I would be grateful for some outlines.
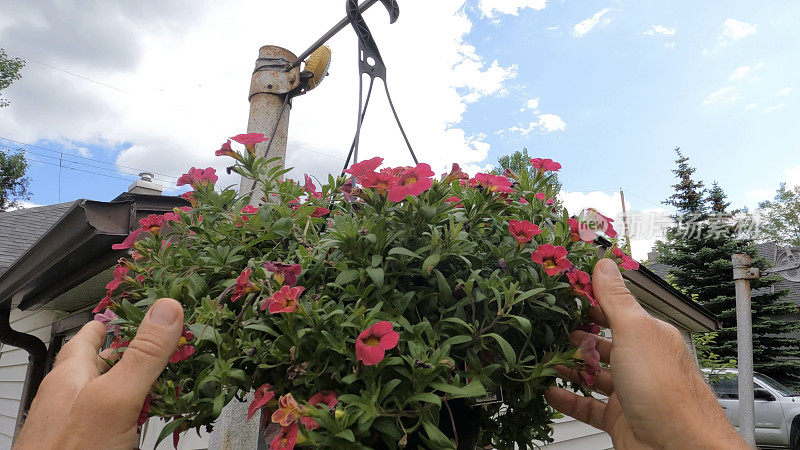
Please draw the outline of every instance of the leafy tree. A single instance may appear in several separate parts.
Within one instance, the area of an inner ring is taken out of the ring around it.
[[[511,154],[498,157],[498,167],[491,172],[496,175],[502,175],[505,170],[508,169],[518,173],[525,171],[529,172],[532,176],[533,172],[533,169],[530,162],[531,157],[526,147]]]
[[[693,179],[694,168],[688,166],[688,159],[678,152],[678,169],[673,171],[679,179],[675,192],[665,203],[676,206],[676,225],[668,230],[665,241],[657,243],[659,262],[669,265],[673,283],[718,317],[723,328],[715,335],[702,338],[705,355],[713,355],[713,359],[724,361],[737,357],[735,287],[732,278],[731,255],[741,253],[753,256],[753,266],[763,270],[769,267],[769,263],[759,256],[752,241],[738,233],[734,215],[727,210],[729,204],[721,187],[715,184],[707,194],[698,198],[699,191],[705,193],[702,183]],[[800,384],[800,340],[786,335],[800,329],[800,322],[780,319],[797,314],[797,308],[793,303],[781,300],[789,291],[772,289],[782,278],[773,274],[751,282],[752,294],[754,361],[757,370],[791,384]]]
[[[759,204],[761,215],[761,222],[759,229],[761,234],[760,239],[767,241],[774,241],[780,245],[796,247],[800,245],[800,186],[788,187],[782,183],[775,196],[773,201],[765,201]]]
[[[29,182],[28,178],[25,176],[28,166],[23,152],[19,151],[11,153],[0,149],[0,211],[5,211],[11,208],[15,208],[20,206],[20,201],[28,199],[32,196],[28,190]]]
[[[25,61],[20,58],[9,58],[3,49],[0,49],[0,93],[7,88],[15,81],[20,79],[21,75],[20,71],[25,64]],[[0,108],[8,106],[10,102],[0,97]]]

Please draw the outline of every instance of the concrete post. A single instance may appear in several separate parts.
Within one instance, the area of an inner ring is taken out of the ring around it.
[[[733,277],[735,285],[736,297],[737,330],[739,410],[739,433],[748,445],[755,449],[755,434],[753,364],[752,326],[751,305],[751,293],[749,280],[760,278],[759,269],[750,267],[752,261],[750,255],[736,254],[731,256],[733,267]]]
[[[283,166],[286,153],[291,99],[283,109],[286,95],[300,83],[299,66],[286,72],[286,68],[297,58],[293,53],[281,47],[268,45],[260,48],[254,71],[252,75],[249,95],[250,109],[247,131],[251,133],[261,133],[272,139],[256,145],[256,154],[265,158],[280,157],[278,165]],[[253,180],[242,178],[240,186],[240,193],[251,193],[251,204],[261,204],[262,191]]]

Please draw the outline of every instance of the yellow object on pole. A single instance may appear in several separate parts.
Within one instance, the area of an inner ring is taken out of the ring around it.
[[[319,85],[328,73],[331,59],[331,51],[329,47],[325,45],[322,45],[313,52],[305,63],[305,71],[309,71],[313,74],[313,78],[308,81],[308,86],[307,90],[311,90]]]

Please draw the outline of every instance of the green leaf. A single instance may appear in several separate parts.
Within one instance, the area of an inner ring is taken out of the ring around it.
[[[359,274],[358,270],[350,269],[341,272],[335,280],[335,283],[342,286],[355,280],[359,278]]]
[[[224,401],[225,399],[224,394],[219,394],[219,395],[215,397],[213,404],[213,414],[215,417],[219,416],[221,412],[225,402]]]
[[[448,322],[458,324],[471,331],[473,330],[472,326],[468,324],[468,323],[461,319],[456,317],[450,317],[443,319],[444,322]]]
[[[446,393],[451,394],[451,398],[463,398],[480,397],[486,395],[486,391],[481,382],[477,380],[474,380],[464,387],[460,387],[444,383],[440,383],[436,382],[430,383],[430,387],[442,391]]]
[[[422,257],[411,251],[403,247],[394,247],[388,251],[388,255],[398,255],[409,256],[417,259],[421,259]]]
[[[464,335],[458,335],[460,336],[455,336],[448,339],[443,342],[441,346],[449,345],[450,346],[461,344],[472,341],[474,339],[470,336]]]
[[[375,284],[379,286],[382,286],[384,282],[384,270],[379,267],[370,267],[366,268],[366,272]]]
[[[441,407],[441,401],[440,397],[434,394],[430,393],[418,393],[408,398],[405,403],[418,402],[425,402],[434,404]]]
[[[215,344],[220,342],[222,338],[220,334],[213,326],[206,324],[187,324],[188,327],[194,335],[194,337],[198,342],[206,340],[216,343]]]
[[[384,384],[381,390],[379,401],[383,401],[402,381],[398,379],[394,379]]]
[[[503,354],[504,358],[510,366],[514,366],[516,363],[516,356],[515,352],[512,347],[504,338],[499,335],[495,333],[489,333],[484,336],[493,338],[499,345]]]
[[[455,449],[453,442],[443,434],[441,430],[435,425],[431,423],[427,420],[423,420],[422,423],[426,433],[431,441],[435,444],[444,448],[448,448]]]
[[[336,434],[335,436],[346,440],[350,442],[355,442],[355,437],[352,431],[348,429],[346,429]]]
[[[512,315],[507,316],[517,321],[522,332],[527,334],[531,332],[532,326],[530,320],[524,317],[520,316]]]
[[[144,317],[144,312],[130,303],[126,298],[121,304],[122,311],[126,319],[130,322],[136,324],[140,324]]]
[[[441,256],[440,254],[433,254],[427,257],[423,263],[423,268],[422,266],[423,271],[426,275],[430,275],[432,271],[438,264],[440,262]]]
[[[181,417],[170,422],[163,428],[156,441],[155,446],[156,448],[167,436],[171,436],[177,427],[187,420],[185,417]]]

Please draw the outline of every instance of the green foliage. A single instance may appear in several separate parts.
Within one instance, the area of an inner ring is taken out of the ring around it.
[[[700,337],[699,359],[728,364],[737,356],[735,294],[731,258],[732,254],[747,254],[753,257],[753,266],[763,270],[769,267],[769,263],[759,256],[752,241],[738,233],[736,217],[727,211],[728,204],[721,188],[715,184],[708,197],[704,197],[700,203],[694,201],[703,184],[692,179],[693,168],[688,166],[688,159],[679,154],[678,170],[674,171],[680,180],[668,202],[679,207],[676,217],[680,225],[669,229],[665,241],[656,243],[660,262],[671,266],[670,273],[672,281],[681,290],[711,311],[720,321],[723,327],[715,335]],[[773,286],[782,279],[776,274],[752,281],[753,342],[755,369],[789,384],[800,384],[800,340],[786,335],[800,329],[799,321],[788,319],[797,315],[797,306],[781,299],[789,293],[784,290],[775,290]]]
[[[765,201],[759,204],[761,222],[759,226],[760,238],[764,241],[775,241],[778,245],[796,247],[800,246],[800,186],[787,187],[783,182],[772,201]]]
[[[20,79],[21,75],[20,71],[25,64],[25,61],[20,58],[9,58],[3,49],[0,49],[0,93],[11,85],[15,81]],[[7,100],[0,98],[0,108],[8,106],[11,103]]]
[[[705,201],[706,190],[702,182],[694,180],[692,177],[696,169],[688,165],[688,157],[684,157],[678,146],[675,150],[678,157],[676,161],[678,168],[671,170],[679,180],[673,187],[676,192],[663,202],[666,205],[675,207],[678,215],[697,214],[704,213],[707,209]]]
[[[544,402],[543,392],[556,381],[555,364],[575,365],[574,349],[567,334],[588,317],[588,301],[575,293],[564,275],[549,276],[531,260],[531,252],[544,243],[566,246],[574,266],[589,272],[599,258],[596,246],[571,239],[566,213],[533,198],[538,191],[555,194],[553,174],[521,172],[513,194],[497,194],[486,189],[434,181],[431,189],[396,204],[378,189],[353,189],[354,201],[347,201],[342,191],[347,179],[330,177],[318,197],[310,196],[295,182],[278,182],[286,170],[269,167],[277,162],[239,154],[234,171],[261,183],[270,200],[245,220],[240,211],[251,200],[230,189],[216,191],[212,183],[195,185],[196,207],[178,212],[170,227],[148,233],[134,245],[134,259],[122,262],[130,271],[113,297],[120,340],[133,338],[142,317],[140,309],[165,296],[181,301],[195,354],[180,362],[170,364],[153,388],[150,414],[173,419],[171,430],[203,426],[215,421],[223,405],[268,382],[279,396],[290,393],[302,406],[314,393],[329,390],[339,395],[336,415],[324,408],[310,412],[321,427],[315,430],[299,429],[306,445],[328,448],[409,447],[454,448],[449,412],[461,403],[479,417],[480,443],[502,449],[532,448],[534,440],[549,441],[554,413]],[[298,285],[305,288],[295,312],[272,314],[259,308],[283,283],[263,267],[268,261],[302,265]],[[354,347],[360,333],[380,321],[390,321],[400,340],[377,365],[367,366],[358,361]],[[543,232],[526,245],[519,245],[508,229],[509,219],[528,220],[540,226]],[[229,300],[237,278],[247,268],[255,289],[236,301]],[[498,403],[472,407],[477,398],[502,391],[504,408]],[[319,215],[319,208],[331,208],[330,216]],[[459,196],[463,207],[445,200]],[[276,409],[272,399],[264,414]]]
[[[16,152],[10,152],[0,149],[0,212],[5,211],[11,208],[15,208],[20,205],[20,201],[29,199],[31,195],[28,191],[29,179],[25,176],[28,166],[24,154],[21,150]]]
[[[512,153],[512,154],[500,156],[498,159],[498,167],[492,170],[492,173],[496,175],[502,175],[506,169],[510,170],[516,173],[527,172],[532,176],[535,172],[530,163],[531,156],[528,153],[527,148],[523,148],[521,151],[519,150]]]

